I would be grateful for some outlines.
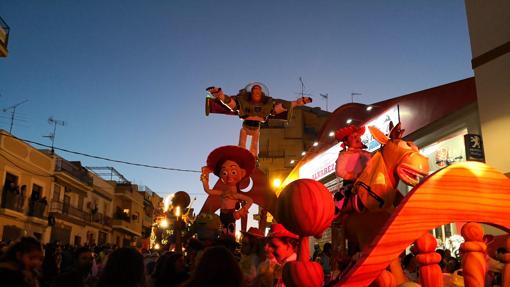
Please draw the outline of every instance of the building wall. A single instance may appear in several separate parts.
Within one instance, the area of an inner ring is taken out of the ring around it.
[[[486,162],[490,165],[505,173],[510,173],[510,155],[504,151],[510,146],[510,138],[507,133],[510,125],[510,24],[510,1],[504,0],[485,1],[465,0],[466,5],[473,60],[473,66],[475,74],[478,102]]]
[[[277,179],[284,180],[301,157],[302,152],[308,150],[317,139],[320,131],[329,114],[328,112],[323,111],[318,108],[300,107],[295,109],[291,119],[286,126],[277,121],[271,121],[261,129],[260,140],[259,166],[266,174],[270,180]],[[291,164],[292,159],[295,163]]]
[[[27,144],[12,137],[6,131],[0,131],[0,183],[2,186],[0,202],[0,239],[15,239],[13,238],[3,238],[9,234],[7,230],[11,227],[16,229],[21,232],[19,236],[35,236],[46,242],[49,237],[49,229],[47,225],[48,205],[46,205],[42,214],[32,216],[29,214],[31,197],[35,188],[40,187],[40,199],[44,198],[48,201],[52,191],[53,181],[52,177],[54,160],[50,157]],[[18,181],[16,183],[18,192],[7,194],[6,178],[8,174],[16,176]],[[11,194],[16,194],[16,198],[14,202]]]

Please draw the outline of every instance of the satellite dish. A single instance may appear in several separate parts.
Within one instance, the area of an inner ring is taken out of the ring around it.
[[[184,191],[178,191],[174,196],[172,199],[172,205],[181,207],[181,209],[184,209],[189,206],[189,205],[191,201],[189,194]]]

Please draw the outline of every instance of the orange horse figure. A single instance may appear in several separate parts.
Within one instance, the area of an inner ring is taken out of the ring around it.
[[[351,191],[353,196],[350,201],[355,211],[359,212],[388,210],[389,212],[393,209],[395,202],[398,198],[398,193],[397,186],[399,179],[408,185],[413,186],[417,184],[421,177],[428,175],[429,170],[428,159],[419,153],[417,146],[413,143],[402,139],[404,131],[399,123],[395,126],[390,122],[390,135],[388,137],[375,127],[369,127],[369,130],[372,135],[382,146],[380,150],[372,157],[365,168],[355,182]]]
[[[375,127],[369,127],[370,134],[383,146],[375,153],[354,183],[349,197],[342,213],[342,224],[345,229],[345,235],[351,244],[349,252],[351,256],[356,251],[363,251],[372,241],[390,217],[396,206],[402,197],[397,188],[397,183],[401,180],[408,185],[413,186],[419,183],[421,177],[425,177],[429,171],[428,158],[419,153],[418,147],[414,143],[401,139],[404,131],[401,127],[400,123],[395,126],[390,122],[390,132],[389,137]],[[399,265],[396,261],[391,268],[398,281],[402,281],[403,274]]]

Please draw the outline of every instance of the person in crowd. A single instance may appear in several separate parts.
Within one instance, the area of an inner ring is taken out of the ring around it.
[[[45,254],[42,266],[42,272],[43,278],[42,287],[53,285],[55,279],[60,273],[60,267],[61,261],[60,248],[57,244],[53,243],[54,244],[47,244],[45,247]]]
[[[326,285],[331,279],[331,272],[332,268],[331,264],[332,250],[332,244],[328,242],[326,243],[325,243],[323,247],[323,251],[319,257],[319,261],[323,269],[324,275],[324,281]]]
[[[420,281],[419,280],[418,273],[418,265],[415,257],[412,253],[405,255],[402,261],[405,276],[411,281],[416,282]]]
[[[214,246],[206,249],[200,259],[192,276],[183,286],[188,287],[219,286],[226,287],[238,287],[243,285],[243,276],[237,261],[229,250],[222,246]]]
[[[316,261],[318,260],[321,253],[320,245],[317,243],[315,244],[314,245],[314,251],[312,257],[312,261]]]
[[[153,287],[174,287],[178,286],[182,283],[189,279],[185,264],[184,257],[181,253],[172,252],[168,252],[159,257],[154,271],[151,278]]]
[[[18,241],[10,246],[0,260],[0,282],[2,286],[36,287],[41,286],[33,270],[41,269],[44,256],[42,247],[39,241],[31,237],[23,237]]]
[[[257,228],[251,226],[247,232],[242,232],[243,236],[241,243],[241,251],[240,268],[243,273],[244,281],[246,286],[251,286],[254,280],[257,275],[257,267],[260,263],[262,261],[259,255],[260,253],[260,245],[259,241],[264,238],[264,234]]]
[[[186,261],[188,267],[189,265],[189,270],[191,273],[194,269],[200,258],[203,253],[204,247],[204,242],[203,244],[200,240],[193,238],[191,238],[188,242],[186,250],[187,252],[187,256]]]
[[[74,249],[71,245],[67,244],[65,244],[62,249],[62,253],[61,254],[62,258],[61,263],[61,272],[65,273],[66,272],[71,271],[74,266],[74,262],[73,257]]]
[[[132,248],[118,248],[109,255],[106,264],[98,282],[97,287],[145,287],[145,283],[143,257],[138,251]]]
[[[74,260],[74,264],[73,268],[69,271],[63,273],[56,278],[54,286],[57,287],[64,287],[68,286],[85,287],[94,286],[97,281],[96,277],[92,276],[91,271],[92,271],[94,256],[93,258],[93,253],[89,248],[85,247],[80,247],[75,253]]]
[[[285,263],[296,260],[297,256],[296,252],[298,247],[299,240],[299,236],[290,232],[281,224],[272,224],[270,232],[268,236],[270,239],[270,245],[274,251],[273,253],[278,263],[283,267]],[[285,286],[281,274],[275,274],[277,281],[275,286],[280,287]]]
[[[271,245],[268,237],[264,242],[264,247],[263,247],[265,255],[265,260],[258,265],[257,270],[257,276],[254,281],[253,286],[256,287],[270,287],[274,286],[277,282],[275,274],[281,274],[281,265],[277,261],[274,254],[274,250]]]

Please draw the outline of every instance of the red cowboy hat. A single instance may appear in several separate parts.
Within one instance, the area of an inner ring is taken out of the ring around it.
[[[253,227],[250,227],[247,232],[242,231],[241,233],[246,236],[247,235],[252,236],[256,238],[262,238],[264,237],[264,233],[257,228]]]
[[[339,141],[346,141],[348,136],[355,133],[362,135],[365,133],[365,126],[358,127],[354,125],[349,125],[349,126],[338,129],[335,133],[335,138]]]
[[[271,227],[270,231],[268,235],[269,238],[279,238],[286,237],[295,239],[299,239],[299,236],[289,231],[281,224],[272,224]]]
[[[207,167],[213,171],[216,176],[218,176],[222,165],[225,161],[230,160],[236,162],[240,167],[246,171],[245,179],[251,174],[255,167],[256,161],[253,155],[249,151],[242,147],[229,145],[230,146],[224,146],[217,148],[211,152],[208,156],[207,161]]]

